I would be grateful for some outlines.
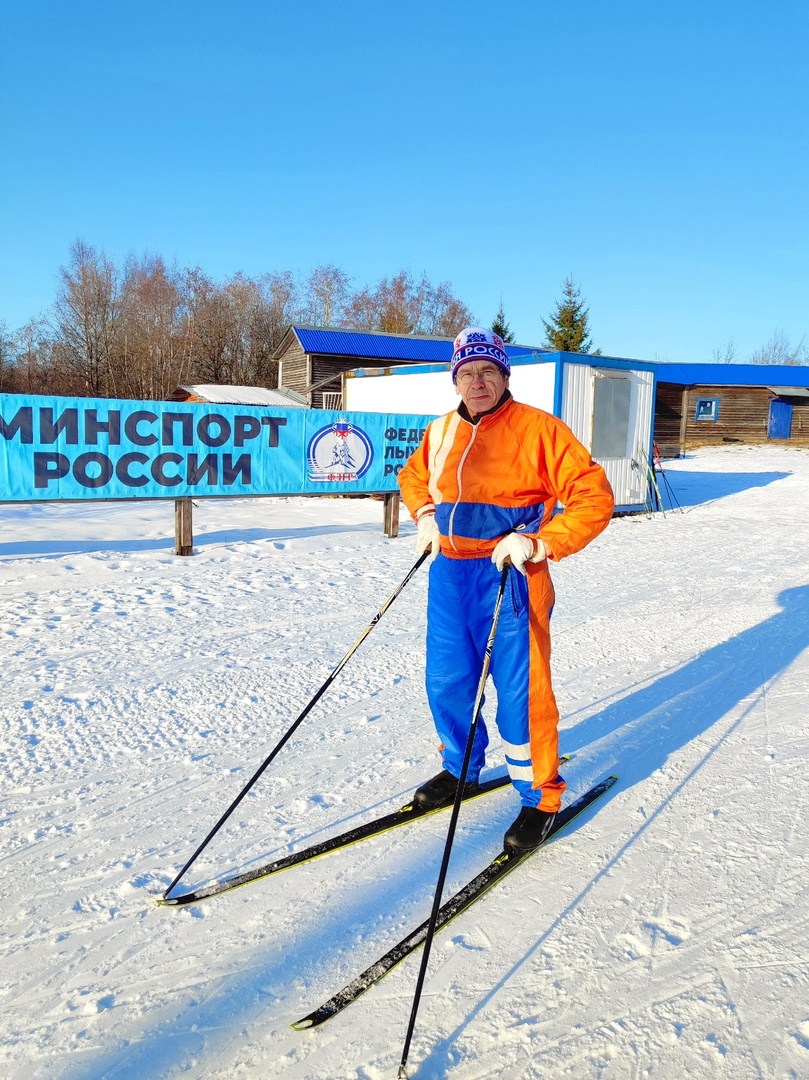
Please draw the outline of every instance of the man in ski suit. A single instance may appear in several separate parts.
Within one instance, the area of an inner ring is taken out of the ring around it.
[[[558,711],[551,684],[549,623],[555,596],[547,564],[579,551],[606,527],[613,512],[613,494],[604,472],[564,423],[547,412],[516,402],[509,391],[510,362],[501,339],[490,330],[470,326],[455,339],[451,373],[461,403],[456,411],[432,421],[421,444],[398,475],[403,500],[418,527],[417,551],[432,551],[428,596],[426,680],[428,699],[441,744],[443,770],[415,791],[415,802],[429,808],[453,801],[462,764],[503,566],[512,563],[489,667],[497,693],[497,725],[503,742],[509,775],[523,807],[505,835],[506,850],[529,850],[546,839],[566,785],[558,772]],[[481,717],[467,775],[467,790],[475,791],[489,738]],[[553,514],[558,502],[564,512]]]

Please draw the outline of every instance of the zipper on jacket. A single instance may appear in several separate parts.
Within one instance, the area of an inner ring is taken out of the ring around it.
[[[461,500],[462,494],[462,472],[465,461],[476,437],[477,430],[479,425],[472,425],[472,437],[463,453],[458,465],[456,477],[458,488],[458,497],[450,514],[448,526],[448,540],[453,549],[457,551],[453,536],[453,527],[455,512]]]

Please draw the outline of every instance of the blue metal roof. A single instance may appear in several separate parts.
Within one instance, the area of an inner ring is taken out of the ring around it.
[[[309,354],[351,356],[374,360],[399,360],[420,363],[451,363],[454,339],[433,338],[372,332],[327,329],[293,326],[292,328],[305,352]],[[507,345],[506,350],[511,357],[529,354],[536,351],[528,347]]]
[[[506,345],[506,351],[516,362],[554,359],[568,362],[655,371],[657,381],[686,385],[764,386],[768,385],[809,387],[809,367],[774,365],[679,363],[640,361],[612,357],[562,353],[547,349],[518,345]],[[292,329],[306,353],[328,356],[347,356],[370,362],[367,366],[385,367],[385,361],[403,361],[412,364],[450,364],[454,339],[292,325]]]
[[[641,361],[610,357],[552,351],[548,349],[517,346],[506,346],[510,355],[512,371],[519,367],[545,363],[586,365],[601,369],[612,369],[634,371],[658,371],[660,364],[649,361]],[[450,360],[440,363],[410,363],[393,368],[387,373],[394,375],[420,374],[448,370]],[[377,376],[384,366],[370,364],[366,367],[358,368],[346,373],[350,377]]]
[[[662,363],[656,365],[656,381],[684,385],[761,386],[774,385],[780,387],[794,386],[809,387],[809,366],[799,366],[738,364]]]

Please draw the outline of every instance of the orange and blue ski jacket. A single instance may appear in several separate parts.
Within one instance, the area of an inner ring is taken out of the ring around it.
[[[464,417],[465,407],[432,421],[422,442],[401,471],[398,479],[404,503],[414,520],[434,510],[441,537],[441,551],[447,557],[456,559],[488,557],[500,538],[512,531],[543,540],[549,557],[557,561],[582,549],[604,529],[612,517],[614,503],[612,490],[604,472],[561,420],[539,409],[516,402],[508,393],[504,402],[474,423]],[[563,513],[553,514],[558,502],[565,508]]]

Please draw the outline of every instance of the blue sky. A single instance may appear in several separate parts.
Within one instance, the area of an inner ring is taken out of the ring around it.
[[[451,285],[484,324],[491,322],[501,298],[518,341],[537,345],[566,275],[573,275],[588,301],[594,342],[610,355],[688,362],[709,359],[713,348],[734,337],[742,360],[780,328],[796,341],[809,332],[809,1],[681,0],[670,2],[411,0],[406,5],[378,0],[161,0],[126,4],[100,0],[0,0],[0,318],[13,330],[50,307],[72,242],[78,237],[121,261],[129,252],[158,253],[181,266],[198,265],[216,278],[337,263],[361,286],[404,267]]]

